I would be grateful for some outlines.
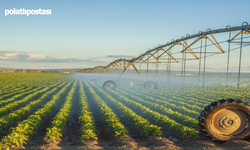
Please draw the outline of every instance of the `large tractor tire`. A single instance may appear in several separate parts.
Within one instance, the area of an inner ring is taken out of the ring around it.
[[[204,110],[202,111],[198,120],[199,120],[200,131],[205,134],[208,138],[210,138],[214,141],[220,142],[224,142],[229,140],[242,139],[246,138],[249,134],[250,130],[250,104],[237,99],[223,99],[216,102],[212,102],[210,105],[206,106]]]
[[[158,88],[158,84],[156,82],[152,81],[149,81],[145,83],[144,86],[145,89],[157,89]]]
[[[108,89],[116,89],[117,87],[117,85],[115,81],[109,80],[105,82],[104,81],[103,88]]]

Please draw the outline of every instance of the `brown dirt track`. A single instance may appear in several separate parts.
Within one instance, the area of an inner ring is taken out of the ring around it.
[[[208,140],[201,140],[182,142],[181,141],[175,142],[171,141],[168,139],[160,137],[149,137],[147,138],[117,138],[109,140],[110,141],[105,140],[91,141],[93,140],[83,141],[73,142],[57,141],[56,143],[50,144],[41,143],[27,146],[26,149],[61,149],[65,150],[76,149],[159,149],[180,150],[227,150],[250,149],[250,142],[243,140],[237,140],[232,142],[228,142],[220,144],[215,143]]]

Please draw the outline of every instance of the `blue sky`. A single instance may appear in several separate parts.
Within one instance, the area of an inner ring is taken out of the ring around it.
[[[228,25],[235,26],[239,26],[245,21],[250,22],[248,15],[250,12],[245,6],[250,4],[249,0],[212,0],[208,1],[192,0],[188,1],[184,0],[175,1],[163,0],[126,0],[121,1],[115,0],[45,0],[41,1],[35,0],[1,0],[0,5],[0,67],[42,68],[78,68],[93,67],[99,65],[106,65],[110,62],[121,57],[129,58],[137,56],[151,48],[153,48],[159,44],[164,44],[187,34],[195,34],[208,28],[215,29],[224,28]],[[32,15],[28,16],[20,15],[11,15],[5,16],[5,10],[14,8],[37,9],[52,9],[52,15]],[[210,68],[223,68],[226,61],[223,55],[223,59],[216,63],[211,59]],[[231,66],[237,66],[238,55],[235,55],[235,62]],[[244,67],[248,67],[249,62],[244,61]],[[7,57],[6,53],[10,59],[1,59],[1,56]],[[193,66],[198,63],[189,64]],[[245,54],[250,54],[246,51]],[[36,58],[40,61],[35,60]]]

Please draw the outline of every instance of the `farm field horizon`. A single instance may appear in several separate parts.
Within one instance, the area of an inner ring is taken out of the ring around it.
[[[75,149],[129,149],[149,150],[153,149],[186,150],[233,150],[237,149],[250,150],[250,50],[250,21],[246,14],[250,14],[250,9],[242,8],[244,4],[249,4],[248,0],[228,1],[212,0],[205,4],[199,1],[157,1],[147,0],[140,1],[128,0],[124,1],[104,0],[91,1],[87,0],[46,0],[42,1],[22,0],[20,1],[0,1],[0,33],[1,44],[0,49],[0,150],[39,149],[60,149],[64,150]]]
[[[236,148],[249,149],[250,142],[242,140],[220,144],[212,142],[203,135],[199,133],[198,120],[200,114],[204,107],[215,101],[228,98],[239,99],[246,102],[250,101],[250,80],[243,76],[241,79],[244,85],[238,89],[232,81],[232,86],[226,87],[224,80],[221,82],[221,77],[215,78],[207,78],[211,83],[204,87],[197,86],[196,80],[192,79],[184,85],[173,82],[169,84],[160,80],[158,89],[147,90],[141,86],[144,81],[140,81],[134,77],[122,79],[116,90],[104,89],[102,83],[107,79],[101,78],[95,82],[90,82],[94,75],[78,74],[16,73],[0,73],[0,140],[0,149],[14,148],[41,149],[66,149],[70,148],[91,149],[201,149],[216,149],[219,147],[227,149],[234,149]],[[134,86],[129,86],[129,82],[134,79]],[[178,77],[170,79],[178,81]]]

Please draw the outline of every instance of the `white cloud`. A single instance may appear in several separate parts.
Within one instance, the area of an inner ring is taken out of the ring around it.
[[[8,53],[6,54],[0,54],[0,59],[11,59],[16,58],[17,54],[18,53]]]
[[[74,67],[79,67],[83,68],[87,66],[89,67],[93,67],[97,65],[102,65],[108,63],[105,61],[96,60],[84,59],[69,58],[67,59],[61,59],[50,57],[45,56],[40,54],[27,53],[23,52],[17,53],[19,52],[14,52],[0,51],[0,67],[9,67],[13,68],[18,67],[38,68],[42,67],[43,68],[48,68],[48,67],[45,66],[50,66],[49,68],[57,68],[60,63],[62,68],[66,67],[71,68],[70,66]]]
[[[0,53],[0,59],[9,60],[14,60],[23,59],[27,60],[34,59],[45,59],[47,58],[43,55],[37,54],[21,53]]]
[[[45,59],[47,58],[43,55],[37,54],[26,54],[30,57],[27,59]]]

